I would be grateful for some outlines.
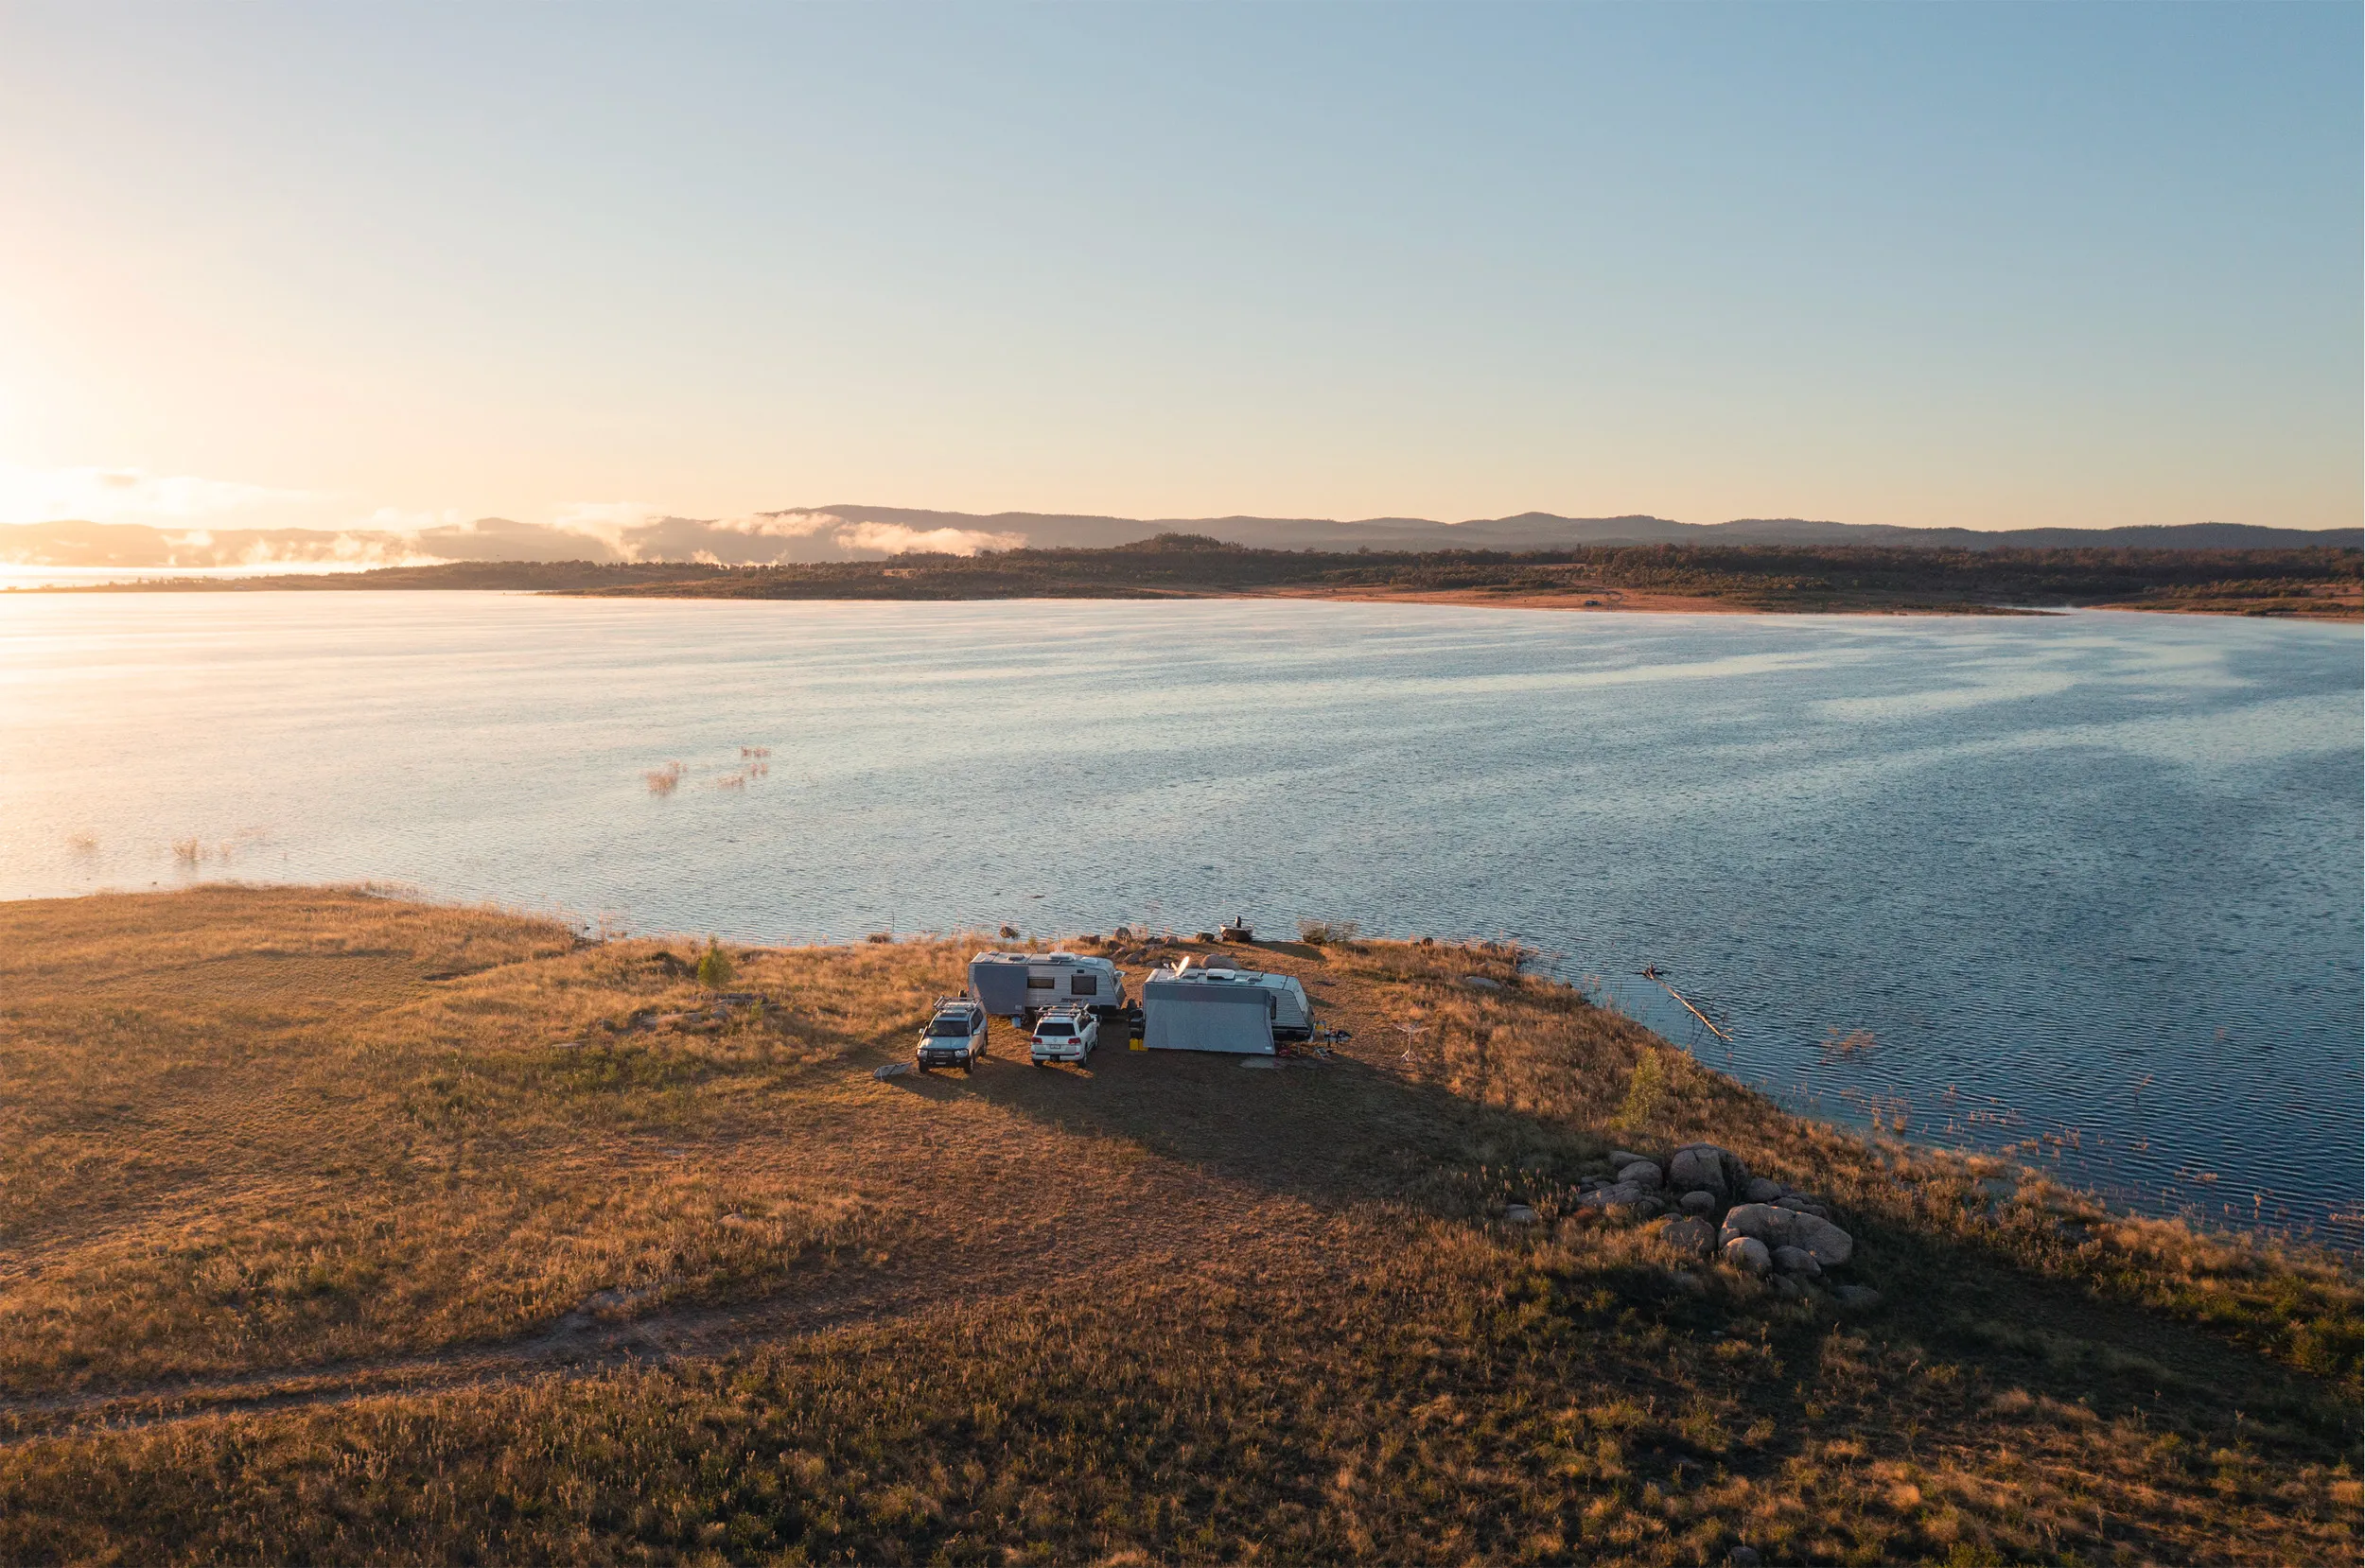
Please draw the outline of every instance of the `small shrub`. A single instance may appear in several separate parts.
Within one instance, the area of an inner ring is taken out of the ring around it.
[[[867,933],[865,940],[869,943],[884,945],[893,943],[895,939],[892,932],[887,931],[881,931]]]
[[[1657,1116],[1668,1091],[1668,1074],[1657,1052],[1644,1049],[1630,1076],[1626,1096],[1613,1123],[1620,1130],[1634,1131],[1645,1129]]]
[[[695,974],[698,984],[710,989],[718,989],[727,984],[732,978],[734,970],[731,959],[715,939],[711,937],[696,964]]]

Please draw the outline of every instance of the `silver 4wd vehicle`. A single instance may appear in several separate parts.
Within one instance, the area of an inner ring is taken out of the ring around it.
[[[968,998],[939,999],[929,1022],[919,1039],[916,1063],[922,1072],[937,1067],[959,1067],[967,1071],[987,1055],[989,1024],[988,1016],[980,1003]]]
[[[1085,1063],[1097,1042],[1099,1019],[1091,1007],[1077,1002],[1050,1006],[1039,1015],[1032,1034],[1031,1059],[1040,1068],[1055,1062]]]

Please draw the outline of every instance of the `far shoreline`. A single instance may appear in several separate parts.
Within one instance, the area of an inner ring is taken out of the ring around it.
[[[1111,549],[1015,549],[965,555],[910,553],[867,560],[728,566],[716,562],[490,561],[221,577],[170,576],[15,585],[8,593],[344,592],[388,590],[508,591],[571,597],[742,599],[930,602],[1042,600],[1259,599],[1625,613],[2028,616],[2078,607],[2349,622],[2365,619],[2365,551],[2327,546],[2282,549],[1950,549],[1848,546],[1587,546],[1541,550],[1314,551],[1243,548],[1200,535],[1167,534]],[[107,564],[85,571],[170,570]]]
[[[46,584],[0,586],[0,597],[236,593],[469,593],[551,599],[628,598],[678,600],[764,598],[815,603],[1050,603],[1212,601],[1403,604],[1603,615],[1757,617],[2047,618],[2082,611],[2329,624],[2365,624],[2365,602],[2355,598],[2317,601],[2304,609],[2261,608],[2231,603],[2118,602],[2017,605],[1971,602],[1883,605],[1759,604],[1691,595],[1604,592],[1594,601],[1573,594],[1502,592],[1483,588],[1393,591],[1383,588],[1284,587],[1207,592],[982,594],[920,597],[850,593],[783,596],[727,596],[696,592],[667,593],[646,590],[625,594],[530,586],[364,584],[334,580],[366,574],[343,573],[302,578],[129,580],[99,584]]]

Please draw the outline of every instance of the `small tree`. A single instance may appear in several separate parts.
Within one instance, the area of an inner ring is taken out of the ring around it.
[[[1644,1131],[1657,1116],[1666,1099],[1669,1088],[1669,1075],[1657,1051],[1645,1047],[1631,1073],[1624,1102],[1610,1124],[1621,1130]]]
[[[696,966],[695,976],[699,984],[710,989],[719,989],[729,983],[733,975],[733,967],[730,957],[720,946],[717,940],[711,936]]]

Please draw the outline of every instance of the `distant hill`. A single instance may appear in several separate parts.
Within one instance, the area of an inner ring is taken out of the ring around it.
[[[1263,549],[1326,551],[1545,550],[1601,545],[1868,546],[1894,549],[2252,549],[2365,546],[2365,529],[2303,530],[2216,523],[2085,529],[1924,529],[1787,518],[1694,524],[1644,515],[1580,519],[1541,513],[1451,523],[1399,516],[1356,520],[1252,517],[1135,519],[1101,515],[1017,513],[983,514],[840,504],[718,519],[663,517],[596,532],[496,518],[410,532],[367,530],[166,531],[144,525],[70,521],[0,526],[0,565],[136,570],[209,569],[255,565],[397,566],[433,562],[711,562],[730,566],[877,560],[915,551],[958,555],[1019,549],[1104,549],[1173,532]]]
[[[1986,549],[2005,548],[2286,549],[2318,546],[2365,548],[2365,529],[2302,530],[2212,522],[2097,529],[1919,529],[1802,519],[1743,519],[1712,524],[1685,523],[1648,515],[1580,518],[1539,512],[1454,523],[1394,516],[1349,521],[1244,516],[1140,520],[1092,515],[1014,513],[977,514],[838,504],[808,514],[928,531],[946,530],[1024,535],[1037,548],[1113,546],[1161,532],[1185,532],[1259,548],[1339,549],[1546,549],[1596,544],[1743,544],[1837,545]]]

